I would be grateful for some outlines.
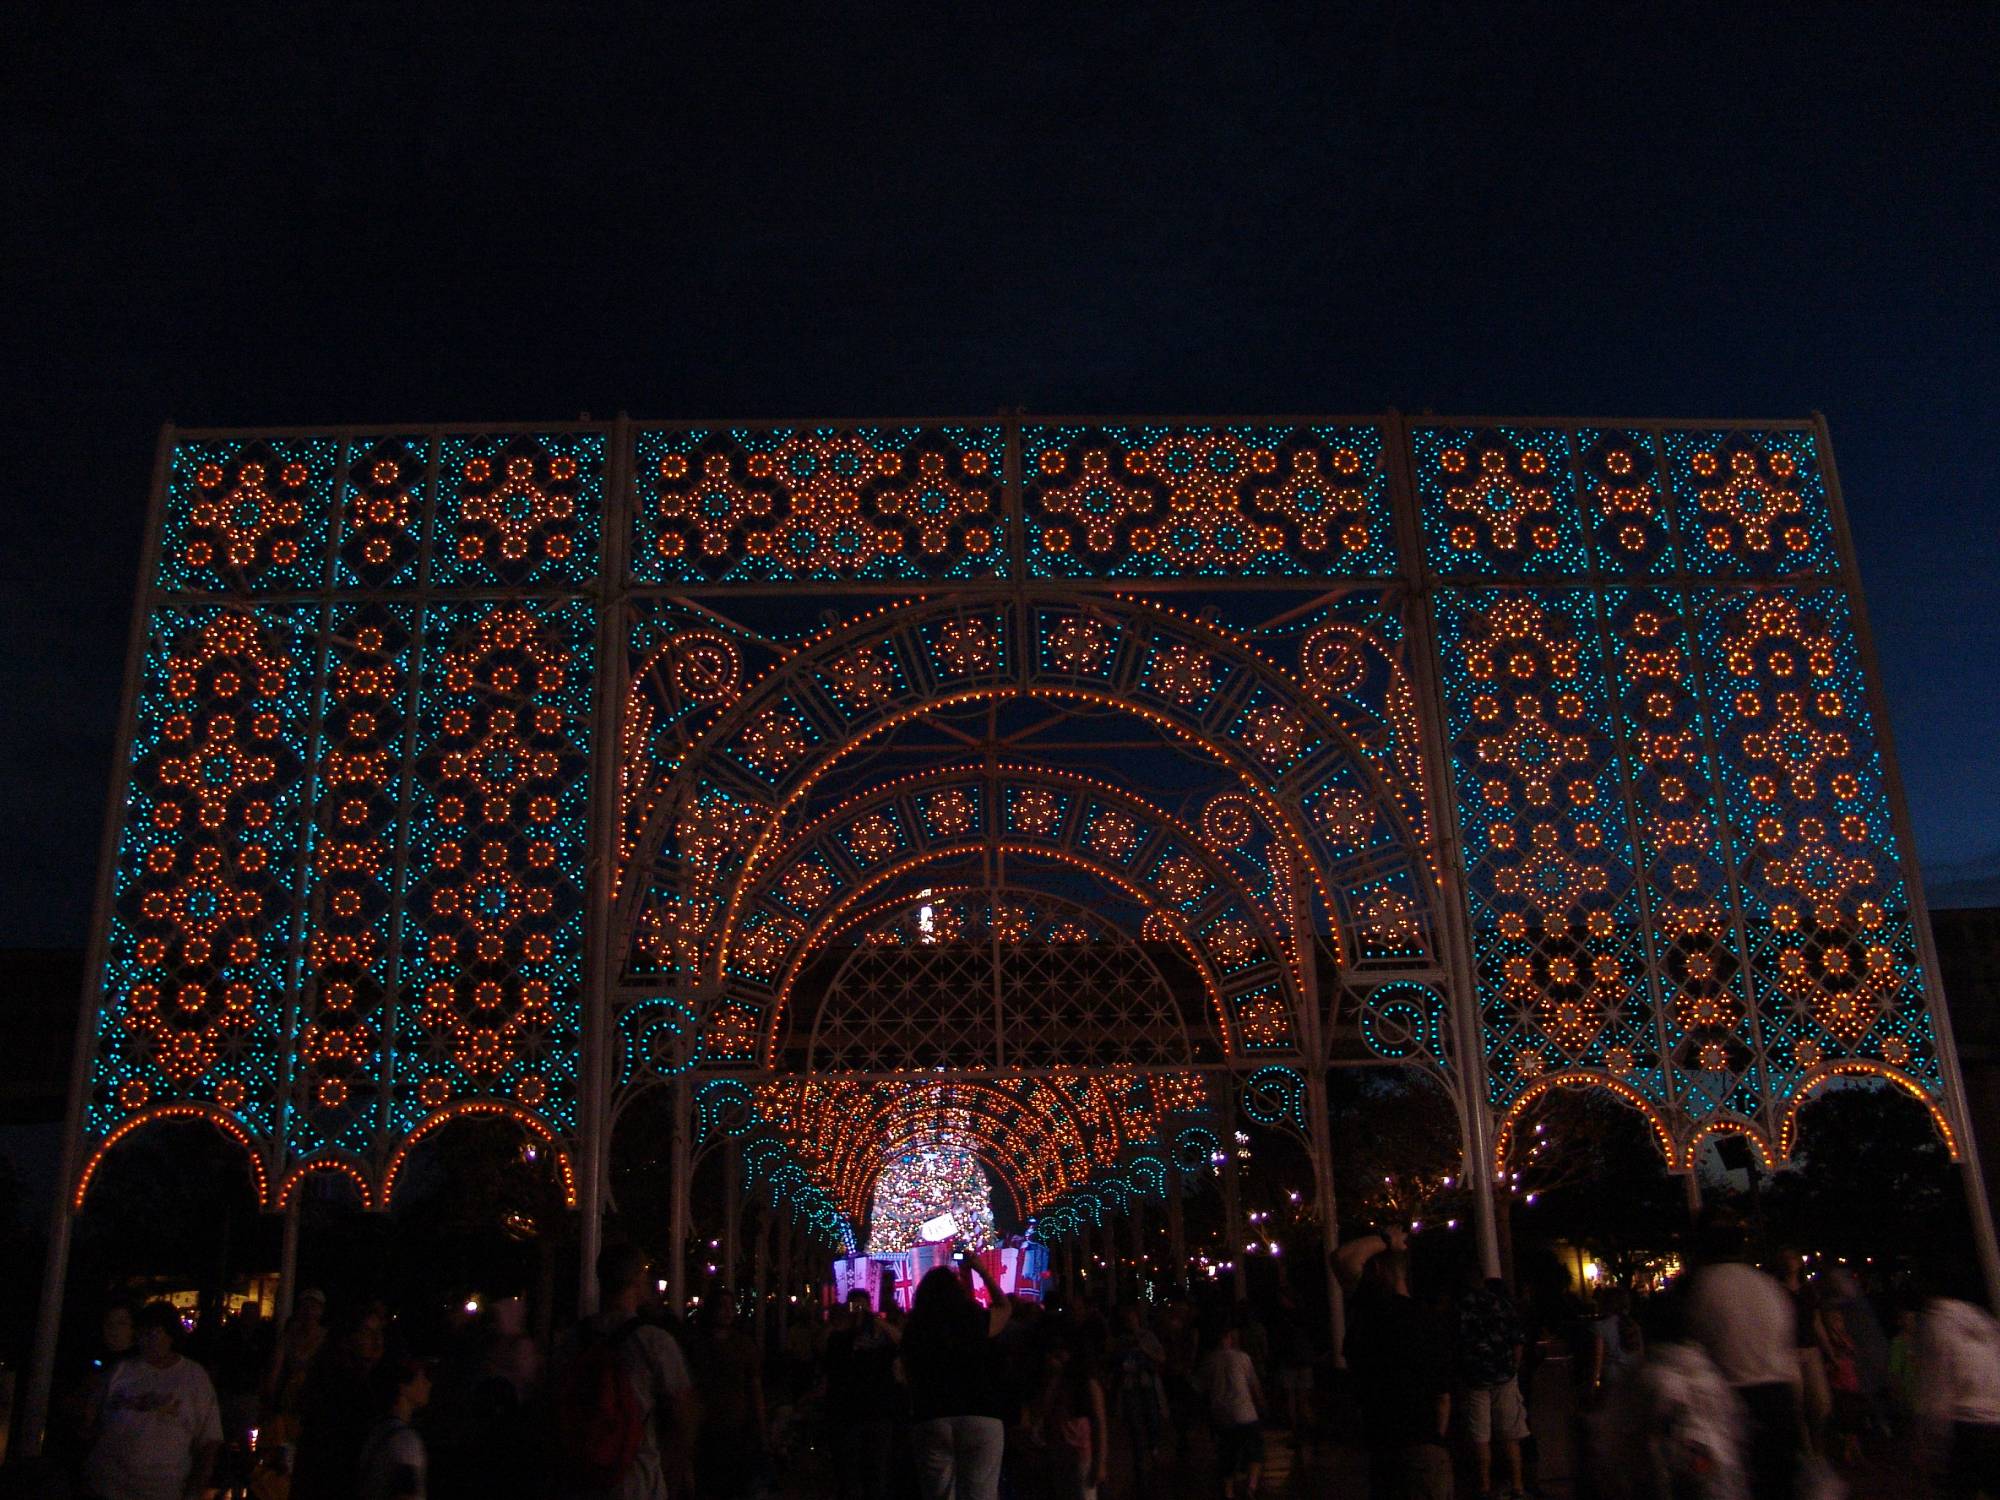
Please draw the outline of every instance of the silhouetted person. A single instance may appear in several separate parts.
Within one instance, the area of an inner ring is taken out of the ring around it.
[[[378,1304],[366,1304],[349,1314],[340,1330],[323,1346],[306,1377],[299,1396],[301,1422],[291,1500],[348,1500],[355,1492],[360,1451],[377,1416],[370,1381],[386,1352],[387,1312]]]
[[[965,1263],[987,1283],[991,1306],[982,1310],[959,1273],[941,1266],[928,1272],[919,1284],[901,1346],[901,1360],[911,1389],[913,1450],[921,1495],[931,1500],[995,1500],[1005,1442],[1001,1391],[992,1339],[1007,1325],[1012,1306],[978,1260]]]
[[[696,1381],[704,1405],[696,1454],[696,1482],[704,1496],[716,1500],[739,1500],[762,1487],[767,1467],[768,1424],[762,1377],[762,1355],[756,1335],[738,1320],[734,1294],[723,1289],[705,1306],[700,1335],[694,1346]]]
[[[427,1362],[412,1358],[385,1359],[371,1375],[371,1391],[383,1415],[365,1438],[357,1466],[357,1500],[425,1500],[427,1465],[424,1442],[411,1422],[428,1402],[432,1390]]]
[[[1522,1490],[1521,1446],[1529,1434],[1525,1406],[1517,1379],[1525,1335],[1516,1304],[1498,1281],[1489,1283],[1477,1263],[1467,1265],[1460,1291],[1451,1309],[1455,1318],[1456,1377],[1464,1392],[1466,1433],[1473,1447],[1479,1494],[1491,1492],[1496,1449],[1511,1493]]]
[[[893,1372],[897,1346],[894,1329],[877,1314],[867,1291],[857,1288],[846,1298],[847,1322],[828,1337],[826,1354],[826,1399],[840,1500],[888,1500],[894,1422],[901,1399]]]
[[[1335,1269],[1343,1286],[1352,1289],[1345,1349],[1362,1409],[1368,1454],[1369,1493],[1374,1500],[1443,1500],[1451,1494],[1451,1464],[1445,1444],[1450,1414],[1450,1365],[1445,1333],[1433,1314],[1410,1295],[1410,1262],[1405,1231],[1393,1226],[1380,1235],[1364,1236],[1339,1250]]]
[[[1225,1498],[1255,1500],[1265,1455],[1261,1422],[1264,1397],[1251,1354],[1242,1347],[1243,1327],[1235,1322],[1221,1333],[1220,1343],[1206,1361],[1203,1380],[1215,1440],[1218,1470]]]

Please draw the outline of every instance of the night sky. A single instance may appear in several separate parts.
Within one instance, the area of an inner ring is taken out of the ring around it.
[[[1919,838],[1935,899],[2000,901],[2000,443],[1999,6],[1330,3],[1283,7],[841,7],[748,4],[551,6],[518,25],[490,5],[371,13],[344,6],[125,8],[17,3],[0,16],[3,393],[0,944],[80,944],[85,932],[149,465],[157,425],[635,417],[709,418],[1062,412],[1458,412],[1750,417],[1827,413],[1851,510]],[[937,14],[964,9],[992,22],[947,29]]]

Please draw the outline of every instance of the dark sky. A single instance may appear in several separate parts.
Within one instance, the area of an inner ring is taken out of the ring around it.
[[[0,943],[80,943],[87,915],[151,446],[161,419],[206,424],[648,416],[906,415],[992,411],[1209,412],[1410,410],[1694,416],[1828,415],[1848,495],[1922,852],[1939,895],[2000,899],[2000,451],[1999,6],[1904,5],[1311,3],[1285,7],[1025,6],[544,5],[523,25],[494,5],[367,11],[353,5],[109,8],[21,1],[0,14],[3,391]]]

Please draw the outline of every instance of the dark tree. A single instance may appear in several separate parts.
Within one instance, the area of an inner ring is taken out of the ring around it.
[[[1941,1250],[1971,1256],[1969,1220],[1955,1165],[1923,1107],[1896,1088],[1858,1083],[1827,1088],[1801,1110],[1799,1143],[1792,1169],[1773,1175],[1762,1202],[1768,1236],[1791,1246],[1859,1260],[1910,1262]]]

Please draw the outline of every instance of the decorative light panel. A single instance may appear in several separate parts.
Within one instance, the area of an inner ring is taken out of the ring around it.
[[[174,591],[265,593],[318,588],[325,575],[330,499],[340,447],[330,438],[305,437],[294,439],[232,439],[183,444],[173,453],[167,481],[167,504],[158,564],[160,587]]]
[[[438,538],[432,561],[431,579],[438,585],[582,584],[595,575],[603,506],[605,445],[602,433],[533,436],[474,435],[444,439],[439,454]]]
[[[591,612],[585,604],[520,601],[433,605],[427,612],[411,822],[411,868],[404,943],[408,976],[397,1028],[396,1115],[407,1124],[469,1095],[505,1097],[564,1131],[572,1128],[582,1006],[583,905],[592,665]]]
[[[123,822],[106,922],[104,988],[91,1076],[86,1130],[100,1141],[127,1120],[165,1106],[204,1106],[268,1140],[276,1115],[292,937],[309,840],[306,810],[317,614],[311,607],[206,604],[159,610],[151,619],[135,713]]]
[[[1228,576],[1356,577],[1390,575],[1397,570],[1382,431],[1375,426],[1168,426],[1105,427],[1027,426],[1020,431],[1030,577],[1169,578]]]
[[[1011,572],[1009,524],[1001,499],[1006,443],[998,426],[771,429],[641,429],[635,439],[636,505],[632,573],[642,583],[786,583],[992,577]]]
[[[1559,429],[1480,428],[1470,429],[1422,426],[1411,432],[1412,459],[1425,530],[1427,566],[1438,575],[1519,578],[1585,572],[1589,558],[1582,541],[1572,469],[1573,436]]]

